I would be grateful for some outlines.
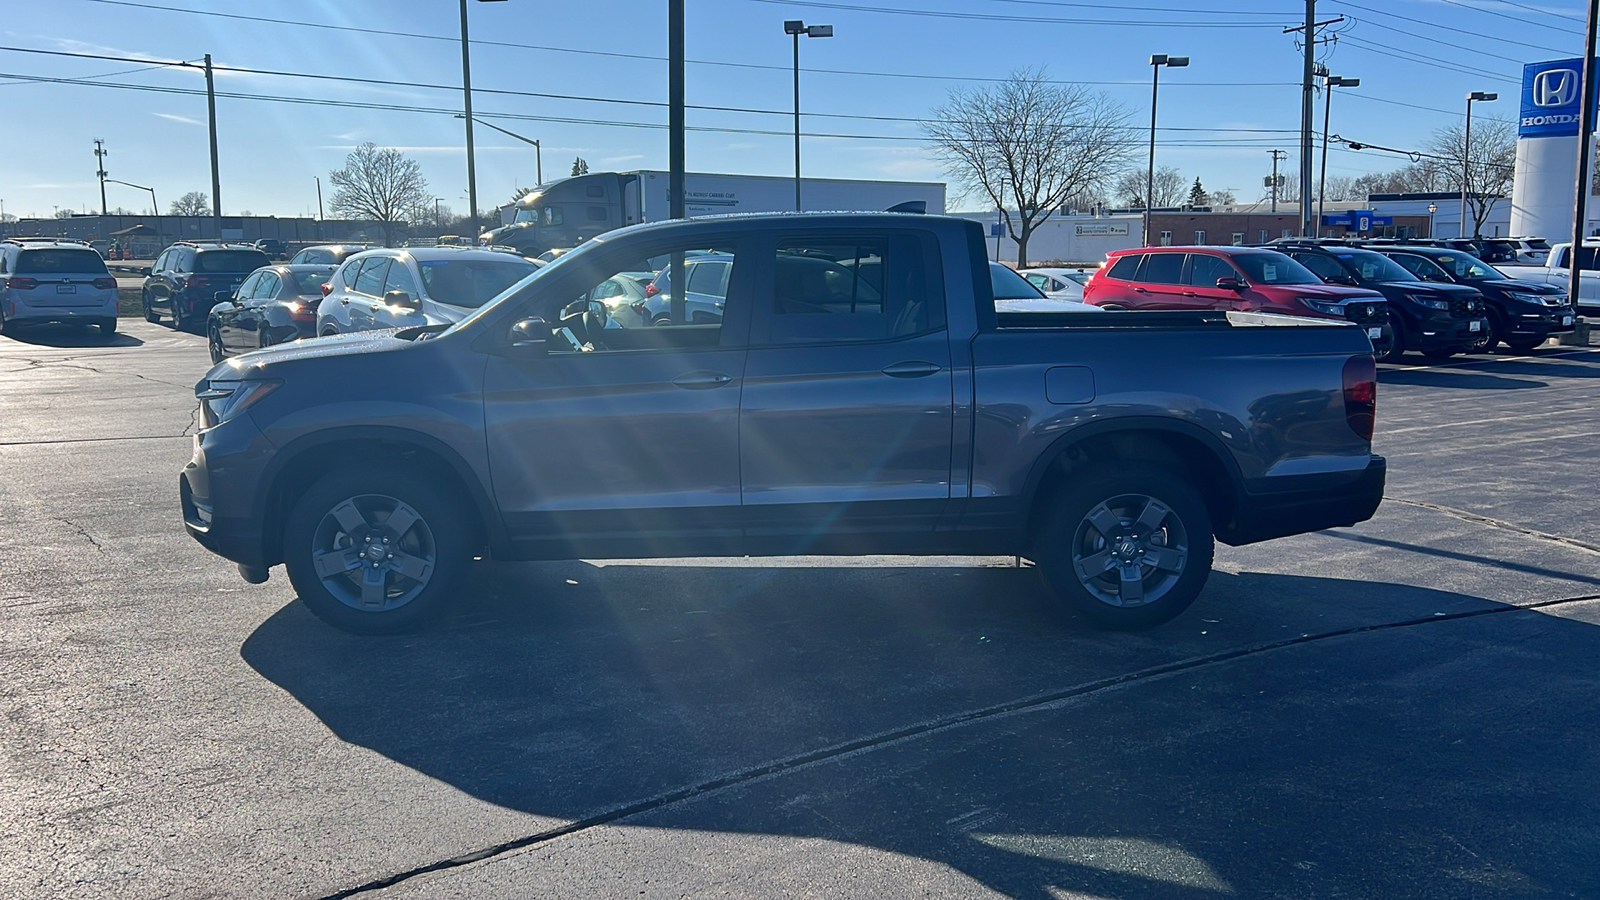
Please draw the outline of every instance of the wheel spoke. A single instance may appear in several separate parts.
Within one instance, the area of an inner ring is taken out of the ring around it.
[[[1123,605],[1132,605],[1140,603],[1144,600],[1144,593],[1141,570],[1137,563],[1120,567],[1120,588],[1119,595]]]
[[[1108,509],[1105,504],[1101,503],[1088,513],[1086,519],[1108,540],[1114,535],[1121,531],[1123,527],[1120,519]]]
[[[417,513],[404,503],[400,503],[388,517],[384,524],[393,534],[396,540],[402,537],[420,517]]]
[[[361,556],[352,548],[344,548],[313,554],[313,562],[319,577],[326,578],[341,575],[354,569],[361,564]]]
[[[386,601],[386,571],[380,567],[368,566],[363,569],[361,600],[362,605],[366,607],[381,607]]]
[[[1135,527],[1139,532],[1146,533],[1156,530],[1170,512],[1169,508],[1155,499],[1150,499],[1135,523]]]
[[[1175,549],[1163,547],[1150,547],[1144,554],[1143,561],[1161,570],[1174,573],[1181,573],[1184,567],[1185,554]]]
[[[329,514],[335,518],[346,534],[353,536],[369,527],[365,518],[357,508],[352,500],[347,499],[332,509]]]
[[[1109,548],[1084,558],[1073,560],[1080,579],[1086,582],[1101,576],[1111,567],[1112,553]]]
[[[395,550],[393,558],[389,561],[393,569],[403,575],[420,582],[425,582],[431,574],[433,562]]]

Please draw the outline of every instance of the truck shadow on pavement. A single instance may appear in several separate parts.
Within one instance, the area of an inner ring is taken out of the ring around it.
[[[242,645],[243,660],[314,713],[334,734],[491,804],[576,821],[692,786],[717,786],[621,821],[637,834],[783,835],[885,850],[946,865],[1007,896],[1049,898],[1053,889],[1132,898],[1247,896],[1460,896],[1512,892],[1600,895],[1593,843],[1600,821],[1591,797],[1600,757],[1592,726],[1600,719],[1600,629],[1586,622],[1405,584],[1218,571],[1194,608],[1171,624],[1142,634],[1096,634],[1056,610],[1029,569],[969,566],[872,567],[565,564],[484,565],[473,575],[468,602],[435,632],[373,640],[328,629],[295,602],[270,617]],[[1470,617],[1373,630],[1283,647],[1301,636],[1478,612]],[[810,754],[815,758],[772,779],[727,776]],[[603,871],[617,860],[574,852],[559,865]],[[1158,667],[1165,672],[1074,695],[1074,688]],[[872,738],[929,721],[945,723],[907,741]],[[997,711],[1025,697],[1052,704]],[[745,864],[734,839],[723,866]],[[526,836],[492,835],[484,847]]]
[[[1456,371],[1433,368],[1379,368],[1378,379],[1381,384],[1422,386],[1426,387],[1477,390],[1518,390],[1548,387],[1547,382],[1504,377],[1476,370]]]

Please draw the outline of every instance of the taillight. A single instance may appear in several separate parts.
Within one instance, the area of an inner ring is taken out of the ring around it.
[[[21,290],[30,290],[35,289],[38,285],[37,279],[23,276],[10,276],[5,283],[7,288]]]
[[[1347,423],[1354,432],[1365,440],[1370,441],[1374,433],[1377,386],[1376,365],[1373,357],[1366,354],[1349,358],[1344,365],[1342,375],[1343,394]]]
[[[318,306],[301,302],[290,302],[286,307],[292,320],[299,322],[315,322]]]
[[[109,290],[117,288],[117,280],[113,277],[102,277],[93,280],[93,285],[96,289]]]
[[[645,293],[646,297],[652,297],[658,294],[661,290],[653,283],[650,284],[645,287]]]

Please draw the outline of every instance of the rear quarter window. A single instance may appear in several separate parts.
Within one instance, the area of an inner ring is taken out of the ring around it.
[[[1143,254],[1129,254],[1118,258],[1106,273],[1106,277],[1120,280],[1133,281]]]
[[[217,250],[197,254],[196,272],[217,273],[249,272],[272,264],[265,254],[256,250]]]

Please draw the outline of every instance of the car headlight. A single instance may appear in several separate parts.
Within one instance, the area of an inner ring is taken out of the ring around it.
[[[280,380],[207,380],[197,386],[196,397],[200,402],[205,426],[210,427],[220,424],[242,413],[282,385]]]
[[[1447,310],[1451,307],[1448,299],[1439,299],[1412,294],[1408,294],[1407,297],[1414,302],[1428,309],[1443,310]]]
[[[1325,300],[1317,298],[1303,296],[1296,298],[1301,302],[1313,310],[1326,314],[1344,317],[1346,314],[1345,307],[1339,302]]]

